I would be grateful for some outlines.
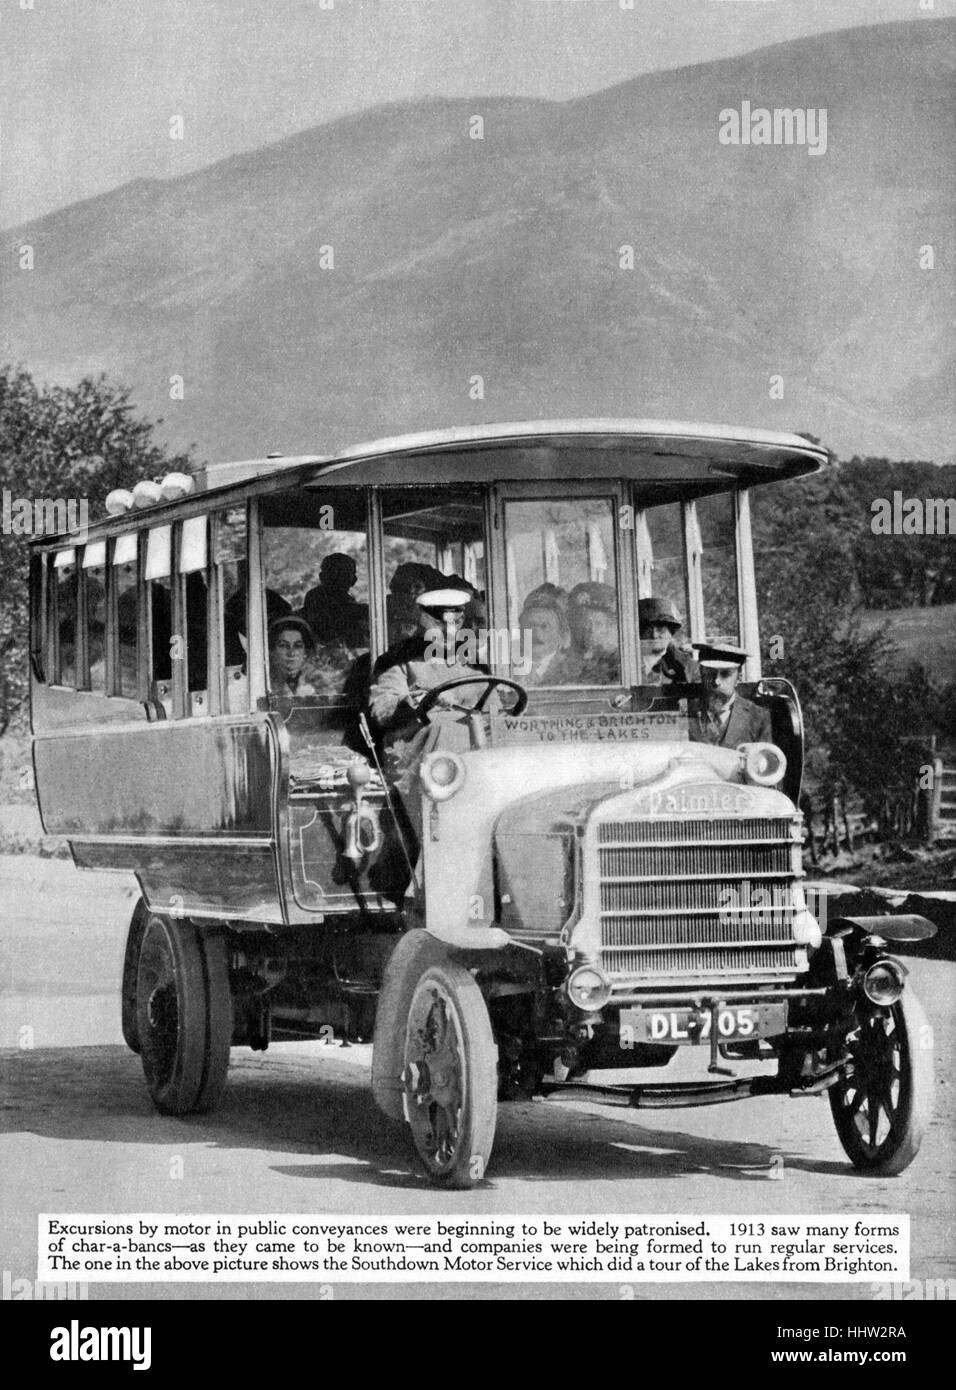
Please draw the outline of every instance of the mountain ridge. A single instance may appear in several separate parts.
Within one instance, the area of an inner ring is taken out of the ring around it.
[[[356,112],[171,179],[138,179],[5,232],[2,282],[5,354],[47,379],[68,380],[102,369],[132,386],[137,406],[165,417],[164,433],[177,448],[194,440],[206,455],[325,451],[361,437],[498,418],[615,414],[739,420],[762,427],[810,430],[843,453],[951,457],[956,417],[945,374],[952,364],[953,269],[946,249],[955,163],[945,124],[956,21],[942,18],[835,31],[692,67],[650,73],[565,103],[519,98],[429,98]],[[800,149],[726,149],[716,143],[717,111],[746,97],[791,106],[801,84],[809,105],[829,105],[829,148],[819,159]],[[16,273],[16,247],[30,237],[37,269]],[[918,247],[936,242],[937,270],[919,270]],[[483,115],[485,140],[468,139],[470,114]],[[184,376],[185,400],[169,400],[169,378]],[[769,396],[772,376],[783,376],[784,400]],[[634,269],[618,268],[626,245],[634,246]],[[332,245],[334,269],[320,268],[321,248]],[[484,398],[473,399],[475,376],[484,378]]]

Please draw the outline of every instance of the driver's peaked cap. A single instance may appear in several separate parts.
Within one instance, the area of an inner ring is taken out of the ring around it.
[[[418,596],[416,602],[422,608],[432,613],[439,613],[448,609],[464,609],[472,599],[472,595],[469,591],[453,588],[427,590]]]

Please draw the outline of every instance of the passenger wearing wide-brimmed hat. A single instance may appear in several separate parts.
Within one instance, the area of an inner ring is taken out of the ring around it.
[[[657,596],[639,599],[639,632],[641,644],[642,685],[664,685],[697,681],[697,673],[690,649],[678,647],[677,635],[682,627],[682,620],[675,606],[668,600]]]
[[[316,643],[310,625],[302,618],[292,615],[275,620],[269,626],[269,652],[270,684],[273,694],[286,697],[313,695],[317,693],[311,678],[310,665],[315,653]]]
[[[369,697],[369,715],[380,732],[402,729],[412,722],[417,706],[428,691],[450,680],[480,674],[477,668],[462,661],[458,654],[458,636],[464,626],[466,610],[472,599],[471,590],[463,588],[439,588],[420,593],[417,598],[418,630],[389,649],[375,665]],[[483,686],[477,684],[450,692],[447,698],[440,697],[435,713],[440,716],[439,705],[470,706],[483,692]]]
[[[617,684],[620,679],[620,666],[617,595],[613,587],[600,581],[586,581],[574,586],[568,597],[568,616],[573,648],[581,662],[581,684]]]
[[[731,748],[750,742],[772,742],[772,724],[769,710],[740,695],[737,690],[741,667],[748,658],[748,653],[735,644],[722,642],[696,644],[703,694],[701,708],[690,718],[689,739]]]

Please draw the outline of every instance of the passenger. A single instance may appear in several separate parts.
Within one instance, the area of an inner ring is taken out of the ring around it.
[[[315,639],[308,624],[303,619],[292,616],[280,618],[269,627],[269,650],[270,684],[273,693],[283,697],[316,695],[316,690],[312,680],[311,662],[315,654]]]
[[[247,611],[245,586],[230,595],[224,606],[224,665],[228,667],[239,666],[245,669],[248,643],[247,632]],[[266,613],[267,625],[270,629],[278,619],[292,614],[292,605],[273,589],[266,589]]]
[[[598,685],[617,684],[620,679],[620,666],[616,591],[609,585],[594,580],[578,584],[570,593],[568,599],[568,616],[573,648],[581,663],[581,683]]]
[[[416,603],[418,596],[425,591],[447,587],[445,576],[432,566],[416,562],[406,562],[397,566],[390,581],[387,599],[387,621],[389,646],[393,645],[404,639],[415,635],[419,629],[419,615]]]
[[[690,718],[689,739],[736,749],[741,743],[773,741],[770,711],[736,693],[741,668],[748,654],[735,646],[702,644],[697,647],[703,694],[702,707]]]
[[[530,633],[530,670],[519,672],[516,662],[512,664],[513,672],[519,681],[528,687],[559,686],[581,683],[582,660],[570,649],[570,630],[566,613],[567,594],[557,586],[547,583],[531,591],[526,598],[518,623],[521,634],[521,651],[526,660],[525,633]]]
[[[682,627],[682,621],[673,604],[659,596],[639,599],[639,625],[643,671],[642,683],[646,685],[666,685],[676,683],[690,683],[696,681],[697,674],[690,649],[677,646],[676,636]]]
[[[418,598],[419,618],[418,631],[389,649],[376,663],[369,698],[369,713],[375,729],[381,733],[399,732],[413,723],[415,711],[428,691],[450,680],[480,674],[475,666],[466,664],[458,658],[457,642],[471,595],[466,589],[438,589],[422,592]],[[439,697],[438,706],[446,706],[444,712],[436,708],[435,715],[440,718],[450,705],[469,706],[483,693],[481,685],[451,691]]]
[[[358,575],[357,564],[352,556],[343,552],[335,552],[325,556],[320,565],[318,585],[307,592],[302,609],[303,615],[318,642],[344,642],[350,646],[358,645],[359,633],[363,622],[367,623],[367,606],[358,602],[349,592],[357,582]]]

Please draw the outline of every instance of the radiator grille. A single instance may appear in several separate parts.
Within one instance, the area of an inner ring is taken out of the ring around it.
[[[806,955],[793,941],[794,898],[793,827],[789,818],[720,820],[691,819],[614,821],[598,823],[596,845],[599,876],[596,907],[600,917],[603,966],[613,976],[687,979],[761,974],[790,975],[806,967]]]

